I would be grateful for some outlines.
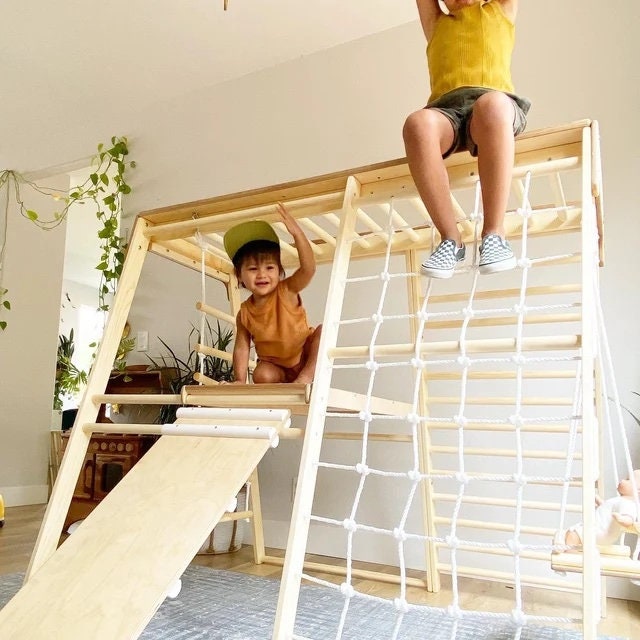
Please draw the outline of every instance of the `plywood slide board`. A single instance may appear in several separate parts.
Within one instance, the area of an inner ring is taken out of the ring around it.
[[[129,640],[137,638],[164,599],[168,589],[181,575],[215,524],[219,521],[232,498],[236,495],[269,447],[268,440],[163,436],[109,494],[81,525],[31,578],[0,613],[0,626],[3,640],[42,640],[56,637],[68,640]]]

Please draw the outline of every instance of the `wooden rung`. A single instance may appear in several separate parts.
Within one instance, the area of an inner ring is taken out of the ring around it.
[[[601,549],[600,554],[600,575],[624,578],[632,580],[640,580],[640,560],[633,560],[629,554],[622,555],[618,554],[614,555],[605,554]],[[581,573],[583,568],[583,554],[579,552],[551,553],[551,566],[553,570],[562,573],[566,572]]]
[[[525,296],[528,298],[534,296],[544,296],[555,294],[565,296],[574,293],[581,293],[581,284],[561,284],[555,285],[530,287],[525,290]],[[474,299],[479,300],[509,298],[519,298],[522,293],[519,288],[513,288],[511,289],[505,289],[482,291],[477,292],[474,296]],[[429,296],[429,304],[456,302],[467,302],[470,294],[466,293],[457,293]]]
[[[470,578],[474,580],[480,579],[484,579],[501,582],[509,584],[513,584],[514,580],[514,576],[513,572],[500,571],[460,565],[456,565],[455,571],[458,577]],[[548,588],[578,593],[581,589],[576,583],[565,580],[545,578],[538,576],[522,574],[520,577],[520,583],[525,586]],[[451,574],[453,569],[450,564],[438,563],[438,570],[444,573]]]
[[[388,573],[359,569],[351,567],[349,570],[350,575],[357,578],[385,583],[396,584],[402,584],[403,582],[408,586],[418,587],[423,589],[427,586],[425,580],[420,579],[407,576],[401,577],[401,576]],[[315,572],[343,576],[347,574],[347,568],[342,566],[315,562],[305,561],[303,565],[305,571],[310,573]],[[284,558],[268,555],[263,558],[263,563],[279,566],[284,566]]]
[[[194,350],[198,353],[218,358],[229,362],[233,362],[233,354],[228,352],[201,344],[196,344]]]
[[[466,495],[462,497],[462,504],[470,504],[486,506],[494,506],[512,508],[518,508],[518,502],[513,499],[491,498],[479,496]],[[555,513],[559,511],[560,507],[559,502],[522,501],[520,506],[524,509],[551,511]],[[460,499],[457,494],[441,493],[436,493],[432,496],[436,502],[439,500],[445,502],[455,502]],[[582,505],[566,504],[566,511],[569,513],[582,513]],[[540,484],[533,481],[531,484]],[[434,475],[439,472],[433,471]],[[577,486],[575,483],[570,486]]]
[[[522,432],[529,433],[569,433],[570,427],[564,424],[531,423],[533,424],[524,424],[518,429]],[[512,423],[482,423],[471,420],[463,426],[465,431],[489,431],[512,432],[516,429]],[[445,422],[438,422],[431,420],[426,420],[423,424],[431,430],[456,430],[460,429],[460,425],[453,421]],[[582,427],[579,426],[575,428],[577,433],[582,433]]]
[[[217,318],[227,322],[235,328],[236,319],[231,315],[222,311],[203,302],[200,301],[196,303],[196,309],[209,315]]]
[[[465,351],[470,354],[485,353],[496,353],[513,352],[519,346],[522,351],[549,351],[554,350],[577,349],[581,348],[581,335],[567,335],[565,336],[548,336],[523,338],[520,342],[513,338],[467,340],[464,344]],[[419,352],[420,356],[440,354],[453,354],[460,353],[461,346],[459,341],[444,341],[440,342],[421,342]],[[415,352],[415,343],[401,343],[399,344],[382,344],[374,346],[374,353],[376,358],[398,356],[412,356]],[[363,358],[371,356],[371,349],[369,345],[338,347],[329,350],[329,357],[334,358]]]
[[[258,218],[271,222],[275,222],[279,220],[275,203],[277,198],[273,202],[236,210],[216,211],[214,215],[207,216],[204,214],[198,218],[158,224],[147,229],[145,235],[154,241],[191,237],[199,231],[203,233],[222,232],[231,226],[247,220]],[[341,210],[345,193],[341,190],[312,196],[301,199],[287,201],[287,208],[294,217],[305,217]]]
[[[494,522],[483,520],[477,520],[457,518],[455,522],[457,528],[465,528],[472,529],[511,532],[515,532],[515,526],[513,522],[507,523]],[[555,530],[548,528],[523,525],[519,527],[519,532],[523,534],[543,536],[547,539],[552,538]],[[452,518],[438,516],[434,518],[435,524],[444,525],[448,527],[455,521]]]
[[[480,371],[472,370],[467,372],[466,379],[477,380],[487,380],[514,379],[519,375],[525,379],[574,379],[576,376],[576,370],[539,370],[523,371],[519,374],[515,371]],[[447,380],[456,381],[461,379],[462,375],[462,371],[448,371],[438,372],[430,371],[427,376],[427,381],[438,380]]]
[[[518,456],[518,452],[513,449],[497,449],[468,447],[464,446],[464,456],[494,457],[509,457],[514,458]],[[523,450],[520,454],[523,459],[533,459],[566,460],[566,452],[562,451],[534,450]],[[438,454],[460,456],[460,449],[456,446],[437,446],[435,445],[431,447],[431,453]],[[573,456],[575,460],[582,460],[582,455],[577,452]]]
[[[220,384],[220,382],[209,377],[199,372],[195,372],[193,376],[194,380],[199,383],[206,386],[215,386]]]
[[[169,405],[182,403],[181,396],[172,394],[96,394],[92,396],[92,401],[96,404],[116,404],[125,405],[129,404],[136,405]]]
[[[531,315],[525,314],[523,317],[523,324],[545,324],[547,323],[556,324],[568,322],[580,322],[582,318],[581,314],[577,313],[569,313],[565,314],[551,314]],[[518,323],[519,319],[518,315],[514,311],[513,315],[502,316],[476,317],[469,319],[468,328],[508,326]],[[436,330],[456,328],[461,327],[464,320],[461,318],[455,320],[439,321],[426,320],[426,329],[431,330]]]
[[[527,406],[573,406],[573,398],[545,397],[525,397],[520,399],[520,404]],[[466,405],[488,405],[495,406],[514,405],[515,401],[515,396],[495,397],[485,396],[487,397],[467,397],[463,399]],[[459,405],[462,399],[458,396],[444,397],[432,396],[428,398],[427,403],[431,405]]]

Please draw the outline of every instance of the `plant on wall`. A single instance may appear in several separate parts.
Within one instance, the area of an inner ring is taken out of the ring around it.
[[[0,246],[0,312],[10,310],[10,304],[6,297],[7,289],[2,287],[2,270],[6,241],[6,226],[10,198],[15,200],[20,214],[44,230],[50,230],[60,225],[66,218],[71,206],[91,204],[101,224],[98,236],[101,253],[100,262],[95,266],[101,273],[98,296],[98,308],[105,311],[109,309],[107,297],[115,291],[123,266],[125,256],[121,238],[118,233],[118,217],[121,210],[122,197],[132,191],[126,179],[126,169],[135,167],[135,161],[126,161],[129,152],[127,138],[113,136],[110,145],[99,144],[96,155],[91,159],[91,172],[84,182],[66,192],[38,185],[14,170],[0,170],[0,191],[5,188],[4,221]],[[26,186],[61,203],[60,209],[49,218],[43,218],[35,210],[28,208],[23,199],[23,190]],[[0,329],[4,330],[8,323],[0,318]]]
[[[184,385],[197,384],[194,377],[196,372],[200,371],[200,356],[195,349],[197,344],[202,343],[199,329],[192,327],[188,335],[188,354],[186,358],[179,357],[173,349],[162,339],[158,338],[168,353],[155,358],[147,356],[155,369],[164,371],[167,377],[170,392],[179,395]],[[233,381],[233,371],[231,361],[208,355],[203,357],[202,366],[202,374],[216,381]],[[222,330],[218,321],[215,328],[207,321],[205,327],[205,338],[204,343],[220,351],[226,351],[233,340],[233,333],[231,329]],[[163,405],[159,411],[158,422],[162,424],[175,422],[176,405]]]

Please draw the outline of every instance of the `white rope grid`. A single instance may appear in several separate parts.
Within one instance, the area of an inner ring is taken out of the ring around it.
[[[551,551],[552,544],[531,544],[523,540],[523,507],[526,487],[538,484],[560,486],[563,492],[562,516],[566,510],[565,495],[571,487],[579,486],[582,478],[569,475],[572,465],[567,463],[564,474],[546,475],[526,474],[523,435],[534,424],[569,424],[569,440],[576,441],[581,420],[579,393],[575,393],[569,412],[551,416],[526,416],[521,412],[526,403],[523,391],[525,368],[533,363],[578,362],[575,388],[579,387],[580,357],[574,354],[541,356],[527,356],[523,349],[523,335],[527,316],[534,312],[578,308],[580,303],[537,305],[527,304],[527,286],[531,267],[548,263],[579,260],[580,254],[568,253],[531,259],[527,255],[529,220],[534,214],[529,203],[530,174],[526,177],[521,207],[515,213],[522,217],[522,240],[518,265],[522,272],[516,305],[487,309],[474,308],[478,285],[477,246],[482,216],[480,209],[481,194],[479,181],[476,185],[474,210],[469,219],[476,225],[472,267],[473,278],[464,307],[454,310],[435,312],[428,310],[433,283],[430,279],[419,313],[383,314],[383,308],[391,281],[418,277],[417,273],[389,273],[393,235],[397,230],[393,199],[389,205],[386,229],[377,231],[377,236],[386,233],[387,243],[382,271],[374,275],[345,278],[345,284],[380,281],[382,285],[376,310],[372,315],[338,320],[338,326],[372,325],[367,358],[364,362],[333,362],[333,370],[359,369],[368,375],[365,408],[356,415],[362,426],[362,437],[359,462],[351,465],[320,460],[318,468],[356,473],[358,477],[354,500],[346,519],[334,518],[311,514],[312,522],[344,529],[346,536],[346,574],[343,584],[337,585],[304,573],[305,580],[341,591],[344,601],[336,638],[341,639],[351,600],[361,598],[389,605],[389,601],[359,592],[353,586],[354,535],[360,531],[396,540],[400,581],[398,597],[391,602],[396,617],[392,640],[397,640],[405,613],[425,605],[414,605],[407,601],[405,542],[432,543],[449,551],[451,559],[452,601],[446,612],[452,621],[451,638],[455,639],[460,621],[468,617],[506,620],[515,626],[514,639],[519,639],[524,626],[548,623],[575,623],[573,618],[525,614],[522,590],[522,561],[526,551]],[[492,551],[510,556],[513,564],[514,606],[510,614],[467,610],[461,607],[460,580],[458,553],[469,549]],[[515,486],[515,514],[511,538],[505,542],[496,542],[464,539],[458,535],[459,517],[469,484],[484,482],[502,482]],[[467,384],[470,371],[476,366],[496,363],[513,366],[515,370],[514,412],[508,417],[467,418]],[[481,425],[503,425],[509,428],[515,440],[514,471],[509,473],[479,473],[466,469],[466,428],[469,422]],[[436,480],[452,480],[457,483],[449,533],[445,535],[431,535],[405,530],[411,507],[421,483]],[[409,485],[396,526],[385,528],[358,521],[357,516],[366,482],[369,477],[408,479]],[[409,426],[412,463],[407,471],[383,470],[369,464],[369,437],[373,423],[402,419]],[[371,412],[373,389],[377,374],[382,368],[408,367],[414,372],[411,411],[403,416],[375,415]],[[420,415],[419,408],[424,370],[453,365],[460,371],[459,399],[454,416],[436,417]],[[505,356],[475,357],[467,353],[467,336],[473,318],[515,316],[515,352]],[[421,472],[418,430],[429,424],[452,423],[456,435],[457,463],[451,471]],[[414,318],[418,321],[414,352],[409,360],[376,361],[376,342],[385,321]],[[428,322],[438,318],[456,318],[461,320],[459,331],[459,353],[447,358],[422,358],[421,341]],[[355,414],[333,410],[324,412],[326,418],[353,419]]]

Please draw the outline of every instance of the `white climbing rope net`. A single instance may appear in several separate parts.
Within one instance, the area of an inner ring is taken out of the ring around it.
[[[498,275],[491,290],[476,270],[477,240],[474,244],[472,265],[460,270],[466,286],[456,295],[437,295],[438,282],[429,280],[417,313],[386,313],[385,308],[398,308],[391,294],[393,281],[420,278],[414,271],[393,268],[392,240],[405,222],[391,201],[385,219],[371,235],[388,239],[379,273],[347,277],[345,288],[361,285],[380,287],[373,314],[339,320],[339,331],[361,336],[370,331],[367,349],[336,351],[331,375],[339,381],[360,372],[366,398],[361,412],[328,410],[324,416],[335,437],[353,441],[338,448],[325,439],[318,467],[318,488],[327,474],[333,474],[333,483],[344,483],[345,504],[324,504],[317,490],[311,522],[325,539],[335,540],[346,558],[344,579],[339,583],[304,572],[303,579],[331,590],[342,598],[341,614],[330,632],[340,639],[356,603],[369,603],[388,613],[391,625],[379,636],[402,640],[405,620],[418,612],[437,612],[438,629],[453,640],[462,636],[469,620],[503,631],[516,640],[531,626],[576,624],[580,618],[554,613],[539,613],[524,600],[527,586],[580,590],[576,583],[563,582],[550,570],[553,532],[581,514],[582,374],[580,345],[567,334],[549,337],[534,328],[553,327],[556,320],[570,326],[580,324],[580,289],[560,282],[556,289],[565,293],[560,303],[537,304],[533,298],[546,288],[530,281],[535,267],[580,263],[579,251],[532,257],[529,227],[537,214],[552,212],[559,216],[571,206],[532,209],[530,202],[531,174],[526,174],[520,206],[512,213],[522,220],[517,269],[506,276],[518,285],[508,292],[496,293],[504,283]],[[373,560],[358,553],[358,543],[365,543],[383,563],[398,566],[396,598],[388,600],[356,587],[359,560]],[[475,610],[463,590],[470,576],[509,583],[510,603],[497,611]],[[450,602],[438,608],[422,605],[425,579],[419,568],[427,564],[427,580],[440,571],[450,576]],[[376,397],[388,398],[385,389],[391,379],[404,381],[405,401],[397,401],[398,412],[376,412]],[[396,337],[395,322],[415,322],[412,343],[389,345],[388,337]],[[473,211],[468,218],[478,239],[482,220],[480,184],[476,185]],[[610,380],[613,372],[599,307],[599,339]],[[483,330],[511,326],[509,338],[481,337]],[[408,442],[409,455],[398,454],[395,442]],[[455,390],[447,396],[436,395],[440,387]],[[491,306],[511,296],[513,305]],[[372,494],[379,495],[376,510],[370,509]],[[623,418],[618,414],[619,437],[624,434]],[[293,635],[296,639],[314,640],[314,635]],[[383,480],[394,488],[382,494]],[[632,461],[627,447],[624,453],[629,469]],[[357,439],[348,430],[355,422]]]

